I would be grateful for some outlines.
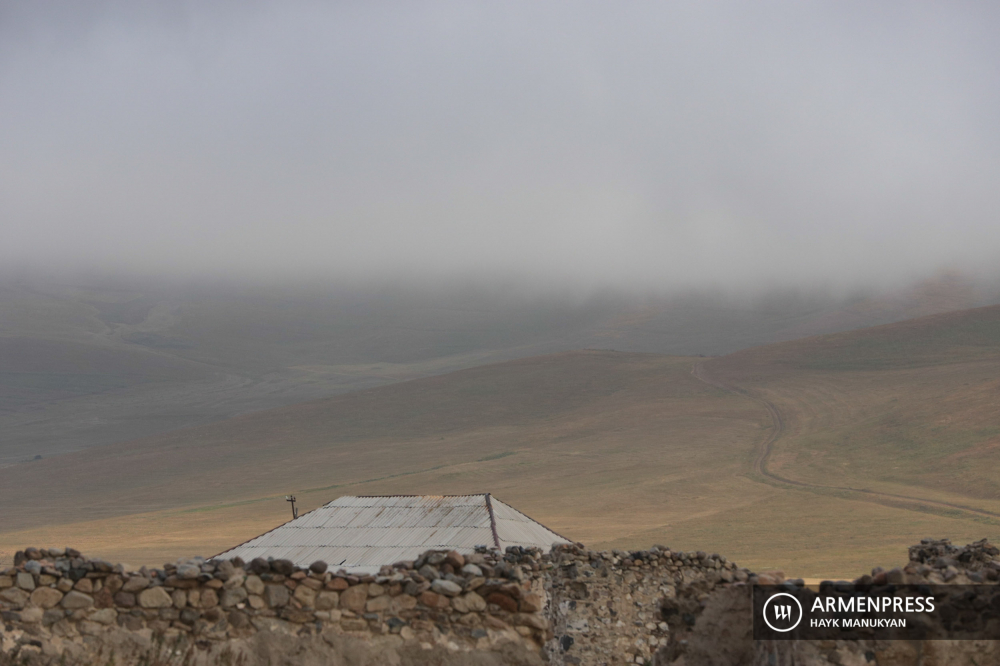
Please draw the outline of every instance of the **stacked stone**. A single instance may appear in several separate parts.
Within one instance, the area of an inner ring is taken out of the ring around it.
[[[1000,550],[984,539],[962,547],[956,547],[947,539],[923,539],[920,544],[909,547],[909,563],[904,566],[886,570],[880,567],[873,568],[871,574],[858,577],[854,582],[860,584],[971,584],[994,583],[1000,581]]]
[[[739,568],[736,564],[717,554],[708,554],[702,551],[694,552],[672,551],[664,546],[653,546],[650,550],[627,551],[616,550],[608,551],[589,551],[580,544],[556,545],[545,559],[554,566],[565,568],[568,577],[606,575],[610,572],[654,572],[672,575],[676,583],[682,583],[687,578],[699,578],[706,577],[726,583],[737,582],[747,582],[753,574],[747,570]]]
[[[581,544],[558,545],[540,559],[540,568],[546,572],[554,634],[546,649],[551,664],[604,664],[649,663],[654,654],[682,655],[686,639],[712,592],[720,586],[741,585],[757,579],[756,575],[715,553],[674,551],[662,545],[635,551],[589,551]]]
[[[219,561],[191,558],[164,565],[162,569],[141,569],[132,573],[102,560],[87,560],[73,549],[27,549],[16,554],[14,567],[0,572],[0,611],[5,624],[15,623],[31,632],[68,638],[95,634],[114,625],[133,631],[148,629],[165,636],[184,634],[215,640],[246,636],[264,628],[301,634],[335,629],[344,633],[393,634],[427,643],[454,641],[481,647],[506,637],[539,646],[550,638],[549,625],[542,613],[546,605],[537,565],[512,563],[496,552],[482,551],[465,556],[455,551],[429,551],[416,560],[382,568],[378,575],[353,575],[344,570],[332,573],[322,561],[303,569],[284,559],[227,560]]]

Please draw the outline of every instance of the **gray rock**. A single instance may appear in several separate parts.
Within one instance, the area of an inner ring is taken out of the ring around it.
[[[217,563],[214,574],[216,578],[227,581],[236,573],[236,568],[231,560],[224,560]]]
[[[288,588],[283,585],[267,585],[264,592],[263,597],[268,606],[272,608],[284,606],[288,603],[290,596]]]
[[[201,573],[201,569],[199,566],[192,563],[186,563],[178,565],[176,572],[176,576],[181,579],[189,580],[198,578]]]
[[[62,607],[69,610],[86,609],[93,607],[94,601],[92,597],[81,592],[73,590],[66,594],[61,601]]]
[[[105,608],[92,613],[88,617],[89,620],[104,625],[110,625],[114,623],[118,615],[116,610],[112,608]]]
[[[66,612],[62,609],[50,609],[43,612],[42,624],[48,627],[62,620],[66,617]]]
[[[248,596],[247,590],[241,587],[223,590],[220,600],[220,605],[224,608],[231,608],[246,600]]]
[[[271,562],[270,567],[273,572],[287,576],[291,575],[295,569],[294,563],[292,561],[285,559],[278,559]]]
[[[0,600],[8,602],[15,606],[23,606],[29,600],[29,593],[22,589],[15,587],[11,587],[0,591]]]
[[[16,586],[22,590],[31,591],[35,589],[35,584],[33,576],[29,573],[19,572],[16,576]]]
[[[428,564],[427,564],[419,568],[418,573],[426,579],[432,581],[439,578],[440,574],[438,570],[434,567]]]
[[[467,577],[481,577],[483,574],[482,569],[478,566],[474,564],[466,564],[461,568],[461,573]]]
[[[121,589],[122,592],[131,593],[135,593],[148,588],[151,582],[149,578],[141,575],[134,575],[127,579]]]
[[[36,607],[29,607],[20,611],[20,621],[27,624],[34,624],[42,621],[44,613],[43,609]]]
[[[431,584],[431,591],[445,596],[452,597],[456,596],[462,592],[462,587],[456,583],[443,579],[436,579]]]
[[[463,598],[470,612],[481,612],[485,611],[487,607],[487,603],[481,596],[474,592],[466,593]]]
[[[260,577],[256,575],[250,575],[245,578],[244,586],[250,594],[262,595],[264,591],[264,585]]]
[[[315,604],[316,609],[322,611],[335,609],[338,607],[339,599],[339,594],[334,591],[321,591],[316,595]]]
[[[249,569],[253,573],[258,575],[270,572],[270,565],[265,558],[255,558],[250,562]]]
[[[139,593],[137,598],[139,606],[143,608],[164,608],[173,606],[173,598],[160,586],[146,589]]]
[[[49,609],[58,605],[62,598],[62,593],[56,589],[47,587],[39,587],[32,592],[30,599],[33,605],[43,609]]]

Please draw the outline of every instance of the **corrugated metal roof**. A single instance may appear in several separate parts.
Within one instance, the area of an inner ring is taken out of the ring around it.
[[[566,539],[488,494],[456,496],[344,496],[217,556],[221,558],[240,557],[246,561],[259,557],[291,560],[301,567],[322,559],[333,569],[343,568],[360,573],[375,573],[383,565],[414,559],[427,550],[454,550],[470,554],[479,545],[503,548],[512,545],[548,549],[555,543],[570,543]]]

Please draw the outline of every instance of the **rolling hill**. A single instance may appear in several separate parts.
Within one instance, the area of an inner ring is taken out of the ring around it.
[[[948,536],[958,541],[1000,535],[1000,502],[994,453],[1000,440],[1000,307],[987,307],[759,347],[712,359],[592,350],[515,360],[364,390],[0,469],[0,504],[6,508],[0,535],[0,553],[33,542],[77,544],[92,552],[140,563],[192,552],[212,553],[259,533],[288,518],[284,494],[295,493],[306,510],[342,494],[490,492],[560,532],[598,547],[623,547],[665,543],[675,548],[718,551],[756,569],[777,568],[805,577],[855,575],[861,567],[895,562],[901,548],[924,536]]]
[[[952,274],[945,274],[903,290],[854,297],[788,292],[743,299],[708,293],[641,296],[609,292],[586,297],[523,285],[312,285],[244,286],[152,280],[40,276],[0,279],[0,466],[144,437],[337,394],[507,360],[589,347],[677,355],[724,354],[748,347],[820,333],[850,329],[997,301],[998,289]]]

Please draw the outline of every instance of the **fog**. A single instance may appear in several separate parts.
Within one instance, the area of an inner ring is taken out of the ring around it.
[[[621,288],[702,288],[893,284],[950,269],[990,272],[1000,247],[998,208],[1000,101],[997,7],[985,3],[843,2],[590,3],[26,2],[0,1],[0,259],[4,268],[52,268],[223,279],[378,279],[450,281],[497,278]]]

